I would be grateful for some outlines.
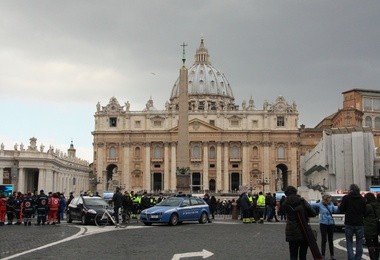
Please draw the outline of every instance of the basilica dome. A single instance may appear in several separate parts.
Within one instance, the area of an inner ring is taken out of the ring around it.
[[[224,74],[214,67],[209,60],[209,56],[208,51],[204,46],[204,40],[202,37],[200,45],[196,52],[195,57],[195,62],[188,70],[188,91],[189,99],[197,99],[218,100],[222,100],[230,104],[233,103],[234,99],[233,93],[229,83],[227,79]],[[179,96],[179,77],[173,86],[171,94],[170,101],[175,101]]]

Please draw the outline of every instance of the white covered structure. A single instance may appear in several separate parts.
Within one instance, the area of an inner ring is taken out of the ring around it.
[[[354,183],[358,185],[361,190],[369,190],[369,187],[372,183],[372,179],[379,174],[374,171],[375,165],[375,157],[376,155],[373,136],[369,128],[337,128],[324,131],[322,139],[315,148],[305,155],[300,157],[301,181],[301,185],[310,188],[314,190],[325,191],[347,190],[350,184]]]

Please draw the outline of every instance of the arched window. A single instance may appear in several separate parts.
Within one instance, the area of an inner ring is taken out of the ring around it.
[[[380,129],[380,117],[376,117],[375,120],[375,129]]]
[[[237,145],[233,145],[231,149],[231,157],[234,159],[240,158],[240,151],[238,146]]]
[[[155,146],[154,151],[154,158],[162,158],[162,150],[160,146]]]
[[[192,151],[192,157],[195,158],[201,158],[201,149],[199,145],[197,144],[193,146]]]
[[[258,148],[255,146],[254,145],[252,152],[253,158],[258,158]]]
[[[117,153],[116,148],[112,146],[111,148],[110,146],[109,153],[109,159],[116,159],[117,155]]]
[[[372,129],[372,118],[369,116],[368,115],[365,119],[365,126],[371,127]]]
[[[215,159],[215,146],[210,146],[210,149],[208,157],[211,159]]]
[[[136,157],[140,157],[140,147],[136,147],[134,151],[134,156]]]
[[[281,146],[277,148],[277,158],[280,159],[285,159],[285,148]]]

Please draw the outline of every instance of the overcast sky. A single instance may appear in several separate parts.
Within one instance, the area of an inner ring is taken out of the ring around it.
[[[213,65],[225,74],[231,85],[237,105],[252,96],[256,106],[261,109],[264,101],[274,102],[277,96],[283,95],[287,101],[297,103],[300,116],[299,123],[312,128],[326,116],[335,112],[342,107],[342,92],[353,88],[380,89],[380,1],[335,0],[303,1],[270,0],[226,1],[219,0],[195,1],[142,1],[36,1],[1,0],[0,5],[0,143],[4,143],[6,149],[12,149],[15,143],[28,145],[31,137],[37,137],[37,144],[51,145],[66,152],[72,139],[79,158],[92,161],[92,133],[94,126],[94,115],[98,100],[104,107],[114,95],[122,105],[129,99],[132,110],[142,110],[151,96],[157,109],[163,109],[179,73],[182,55],[181,42],[187,42],[186,64],[189,68],[194,63],[194,55],[202,33]]]

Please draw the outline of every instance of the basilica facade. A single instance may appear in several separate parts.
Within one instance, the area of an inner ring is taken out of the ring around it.
[[[93,132],[94,157],[93,170],[95,175],[98,192],[112,190],[117,186],[125,190],[172,193],[180,191],[193,192],[233,193],[238,191],[240,186],[244,186],[254,192],[283,190],[287,185],[298,186],[299,150],[298,110],[295,102],[289,103],[283,96],[279,96],[272,102],[264,101],[262,107],[257,107],[252,97],[243,101],[241,105],[236,104],[232,88],[225,75],[211,64],[209,54],[202,38],[200,45],[196,52],[194,64],[188,69],[183,65],[180,72],[186,76],[179,76],[173,87],[168,89],[169,98],[163,109],[156,109],[153,100],[149,99],[145,107],[140,111],[131,111],[129,101],[121,103],[113,96],[104,107],[98,102],[95,114],[95,128]],[[186,93],[181,95],[181,85]]]

